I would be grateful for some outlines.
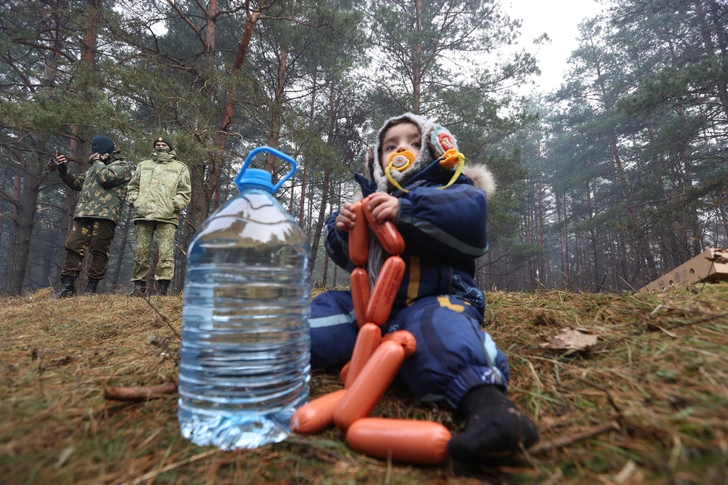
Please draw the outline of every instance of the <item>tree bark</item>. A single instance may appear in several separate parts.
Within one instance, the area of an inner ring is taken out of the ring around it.
[[[268,145],[273,148],[278,149],[280,146],[280,131],[282,124],[283,106],[286,83],[286,72],[288,68],[288,48],[281,46],[280,58],[277,75],[276,86],[274,93],[274,99],[272,100],[270,130],[268,140]],[[274,181],[277,179],[275,156],[267,153],[265,169],[272,174]]]
[[[420,113],[422,73],[422,45],[421,41],[418,41],[415,47],[415,51],[413,56],[412,73],[413,95],[413,113]],[[415,10],[415,27],[418,34],[422,31],[422,0],[414,0]]]
[[[119,279],[123,263],[124,254],[128,239],[129,228],[132,223],[132,207],[129,203],[125,220],[124,229],[121,235],[121,239],[119,243],[118,254],[114,269],[113,276],[109,281],[109,288],[111,292],[115,292],[118,288],[119,284]],[[118,237],[118,233],[114,235]]]
[[[33,155],[33,159],[26,162],[24,169],[24,176],[16,175],[16,183],[14,192],[12,229],[10,243],[8,250],[4,277],[0,290],[1,294],[17,295],[21,294],[28,265],[28,257],[30,249],[30,241],[35,221],[38,193],[42,182],[41,171],[41,162],[37,159],[37,155]],[[35,137],[31,136],[34,147],[42,145]],[[23,166],[22,160],[18,160],[19,166]]]
[[[548,282],[546,272],[545,251],[546,247],[545,240],[545,233],[544,229],[546,221],[545,220],[544,194],[545,190],[543,178],[543,168],[542,170],[543,157],[540,140],[539,138],[537,147],[538,147],[537,155],[538,159],[538,208],[539,212],[538,216],[539,246],[540,250],[539,259],[539,282],[542,287],[546,286]]]
[[[715,46],[711,37],[711,31],[715,31],[716,34],[722,33],[722,26],[720,22],[715,22],[715,25],[708,25],[702,2],[702,0],[693,0],[695,11],[699,24],[705,53],[708,58],[718,58]],[[728,81],[724,75],[721,78],[716,80],[716,93],[723,109],[724,114],[728,119]],[[715,0],[712,0],[712,10],[717,19],[718,9]],[[717,35],[719,39],[722,37]]]
[[[232,121],[237,101],[237,83],[233,82],[227,94],[225,107],[218,125],[217,134],[214,140],[215,150],[211,153],[209,164],[193,164],[189,167],[190,171],[192,192],[191,199],[188,210],[188,221],[194,228],[198,228],[209,215],[211,202],[215,199],[219,205],[219,190],[221,169],[223,162],[224,152],[229,135],[228,131]],[[230,76],[235,78],[241,70],[247,56],[255,25],[262,15],[259,10],[250,11],[246,8],[247,13],[242,37],[239,43],[235,59],[231,69]],[[189,234],[185,242],[186,247],[193,234]],[[206,46],[206,53],[210,48]]]

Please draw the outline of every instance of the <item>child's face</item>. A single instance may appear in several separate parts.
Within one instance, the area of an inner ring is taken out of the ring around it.
[[[405,122],[396,125],[388,129],[384,135],[382,140],[380,161],[383,171],[387,167],[391,154],[401,152],[405,150],[411,151],[417,159],[421,149],[421,135],[419,127],[413,123]]]

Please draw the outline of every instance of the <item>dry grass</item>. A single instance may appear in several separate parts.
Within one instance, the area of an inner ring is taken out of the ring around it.
[[[488,331],[510,359],[512,369],[511,396],[538,423],[544,444],[563,439],[563,446],[527,456],[521,463],[496,469],[466,468],[452,462],[440,467],[420,467],[388,463],[358,455],[348,449],[335,428],[314,437],[294,437],[282,443],[250,451],[227,452],[198,447],[183,439],[177,429],[175,395],[140,403],[124,403],[104,400],[106,386],[152,386],[175,378],[182,301],[181,297],[151,298],[156,311],[144,301],[114,294],[50,301],[48,290],[24,297],[0,300],[0,417],[0,483],[17,484],[410,484],[728,484],[728,283],[673,290],[663,294],[577,294],[558,291],[534,294],[490,292],[486,321]],[[449,412],[419,405],[401,385],[392,387],[374,411],[379,415],[434,419],[456,431],[457,427]],[[539,346],[565,327],[587,328],[599,336],[598,346],[587,353],[554,353]],[[314,396],[340,388],[336,374],[316,372],[313,377]],[[581,432],[615,422],[619,428],[582,440],[574,440]]]

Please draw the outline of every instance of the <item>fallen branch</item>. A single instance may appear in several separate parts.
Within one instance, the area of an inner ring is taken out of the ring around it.
[[[562,448],[567,446],[593,437],[607,432],[620,430],[620,425],[615,421],[567,436],[562,437],[552,441],[537,444],[527,450],[530,455],[540,454],[545,452]]]
[[[187,254],[186,251],[180,246],[177,244],[175,244],[175,246],[186,258]]]
[[[197,228],[186,218],[184,218],[184,223],[190,227],[193,233],[197,232]]]
[[[139,402],[157,398],[166,395],[175,394],[177,391],[177,383],[173,381],[161,385],[146,387],[107,387],[104,394],[106,399],[111,400],[134,402]]]

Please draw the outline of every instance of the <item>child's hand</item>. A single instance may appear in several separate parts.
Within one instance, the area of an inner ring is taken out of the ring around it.
[[[356,216],[352,209],[353,208],[353,204],[349,202],[345,203],[336,219],[335,223],[335,227],[339,230],[346,232],[349,232],[354,226],[356,222]]]
[[[399,201],[397,198],[382,192],[375,192],[368,197],[369,201],[369,207],[371,211],[373,220],[380,224],[386,221],[390,221],[396,223],[399,213]]]

